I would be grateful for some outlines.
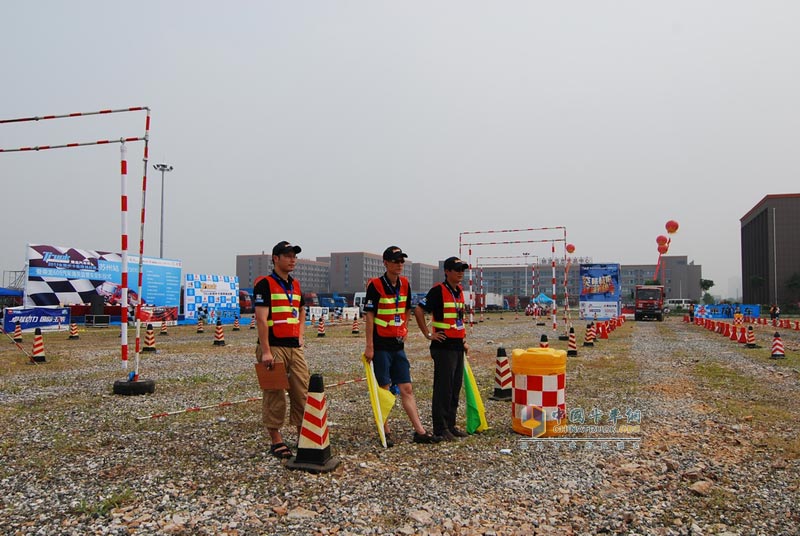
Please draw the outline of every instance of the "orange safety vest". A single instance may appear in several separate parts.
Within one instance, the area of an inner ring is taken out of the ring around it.
[[[300,334],[299,310],[301,297],[301,291],[299,283],[295,278],[292,282],[292,288],[289,292],[271,275],[266,277],[270,290],[270,308],[268,324],[274,337],[281,338],[298,338]],[[259,278],[254,284],[258,283],[263,278]],[[291,303],[288,297],[291,293]]]
[[[378,336],[389,338],[393,337],[402,338],[408,334],[407,313],[407,306],[410,289],[408,279],[402,276],[398,278],[400,283],[399,295],[387,292],[384,286],[382,278],[374,278],[370,282],[375,288],[380,296],[375,313],[374,322],[376,332]]]
[[[447,286],[443,282],[436,285],[441,287],[443,306],[443,317],[441,321],[433,320],[431,324],[435,331],[440,332],[444,332],[449,339],[465,338],[466,334],[464,319],[463,321],[465,308],[463,298],[464,296],[463,289],[456,298]],[[457,326],[457,320],[461,317],[461,325]]]

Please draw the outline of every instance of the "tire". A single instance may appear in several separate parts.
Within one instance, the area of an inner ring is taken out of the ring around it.
[[[664,318],[662,314],[658,314],[657,316],[656,314],[656,320],[660,322],[664,320]]]
[[[155,384],[154,380],[125,381],[119,380],[114,382],[113,389],[114,394],[130,396],[136,395],[151,394],[155,392]]]

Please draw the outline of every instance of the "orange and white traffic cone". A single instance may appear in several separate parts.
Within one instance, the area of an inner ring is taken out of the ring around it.
[[[250,320],[250,325],[249,329],[254,330],[252,329],[256,329],[256,319],[255,315],[252,316]]]
[[[593,322],[588,324],[587,325],[583,345],[585,347],[594,347],[595,330]]]
[[[569,327],[567,356],[576,356],[578,355],[575,332],[573,327]]]
[[[324,317],[321,316],[319,320],[317,337],[325,337],[325,322]]]
[[[224,338],[224,333],[221,320],[218,319],[216,325],[215,333],[214,338],[213,345],[219,346],[223,346],[226,344]]]
[[[23,338],[22,334],[21,325],[19,321],[15,322],[15,327],[12,338],[14,343],[19,343],[23,342]]]
[[[746,347],[749,348],[756,348],[757,346],[755,342],[755,338],[754,331],[751,324],[751,326],[748,326],[746,334]]]
[[[198,318],[197,327],[196,333],[204,333],[204,323],[202,318]]]
[[[68,340],[77,340],[80,338],[78,332],[77,324],[73,322],[73,323],[70,324],[70,334],[69,332]]]
[[[786,357],[783,344],[780,336],[778,332],[774,332],[771,354],[771,359],[781,359]]]
[[[166,320],[162,320],[162,321],[160,329],[159,336],[167,336],[169,335],[167,327]]]
[[[737,327],[734,323],[734,325],[730,325],[730,328],[729,339],[735,342],[738,340],[738,332]],[[725,325],[728,326],[728,324]]]
[[[41,331],[41,329],[37,327],[34,335],[32,356],[33,360],[38,363],[42,363],[46,362],[46,358],[45,354],[43,338]]]
[[[360,334],[358,316],[356,315],[353,320],[351,332],[351,334],[357,335]]]
[[[144,345],[142,349],[143,352],[156,352],[156,346],[154,330],[152,324],[147,324],[145,337],[144,340]]]
[[[239,318],[240,317],[236,316],[234,321],[232,331],[240,331],[240,325]]]
[[[549,343],[548,338],[546,334],[542,334],[540,340],[539,348],[549,348]]]
[[[331,455],[327,417],[327,403],[324,392],[324,384],[322,374],[313,374],[310,379],[308,391],[300,434],[298,442],[297,454],[287,461],[286,468],[296,470],[303,470],[313,473],[323,473],[333,471],[341,461]]]
[[[495,382],[494,393],[489,399],[499,401],[510,401],[512,398],[512,376],[510,367],[505,348],[499,347],[497,350],[495,374]]]
[[[600,322],[598,325],[599,339],[603,340],[607,340],[609,337],[608,338],[608,333],[605,324],[605,322]]]

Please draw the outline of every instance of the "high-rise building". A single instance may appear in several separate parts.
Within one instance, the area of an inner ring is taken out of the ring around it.
[[[741,256],[743,296],[743,303],[765,304],[784,304],[800,300],[800,289],[796,288],[800,280],[800,198],[800,193],[793,194],[773,194],[767,195],[740,219],[741,227]]]

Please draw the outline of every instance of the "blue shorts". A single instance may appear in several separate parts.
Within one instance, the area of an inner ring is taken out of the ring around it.
[[[410,364],[404,350],[375,350],[373,358],[374,371],[378,384],[382,386],[393,384],[399,385],[405,383],[411,383],[410,368]]]

